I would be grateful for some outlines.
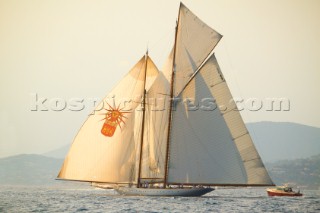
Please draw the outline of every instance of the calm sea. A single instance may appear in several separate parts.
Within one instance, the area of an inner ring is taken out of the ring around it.
[[[0,212],[96,212],[194,212],[276,212],[320,212],[320,191],[303,191],[304,196],[291,198],[287,197],[268,197],[264,188],[232,189],[218,189],[202,197],[157,197],[119,196],[112,190],[108,190],[89,188],[76,188],[64,189],[51,187],[24,187],[0,186]]]

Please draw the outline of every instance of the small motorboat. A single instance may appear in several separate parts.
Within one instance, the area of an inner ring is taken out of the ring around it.
[[[268,195],[271,196],[301,196],[304,194],[300,193],[300,190],[296,191],[294,191],[293,192],[292,187],[286,186],[278,186],[275,188],[268,188],[267,191]]]

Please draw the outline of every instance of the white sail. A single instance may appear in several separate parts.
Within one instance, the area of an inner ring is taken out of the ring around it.
[[[145,127],[143,142],[142,175],[141,173],[141,178],[150,178],[163,179],[165,171],[165,159],[167,139],[168,125],[168,117],[169,96],[170,88],[169,83],[165,77],[162,72],[159,72],[157,78],[152,86],[149,90],[146,97],[145,124],[144,129]]]
[[[213,96],[215,97],[216,103],[228,127],[234,142],[240,154],[246,173],[247,179],[246,184],[253,185],[272,185],[273,183],[255,147],[247,129],[239,112],[235,103],[234,102],[230,91],[221,72],[214,54],[207,63],[207,66],[210,66],[211,71],[203,71],[202,74],[204,79],[206,79],[206,84],[210,85]]]
[[[235,105],[223,115],[218,106],[228,105],[232,97],[220,71],[214,55],[212,56],[199,71],[178,97],[185,102],[176,103],[176,111],[173,111],[171,137],[170,144],[169,173],[168,182],[172,183],[226,185],[259,184],[263,185],[272,184],[272,182],[266,171],[245,127],[239,113],[236,109]]]
[[[203,22],[196,16],[186,7],[181,3],[179,13],[179,20],[177,28],[176,50],[175,57],[175,83],[174,88],[176,97],[179,94],[191,77],[197,69],[204,61],[208,56],[219,41],[222,36]]]
[[[141,119],[136,119],[136,115],[135,110],[141,102],[141,98],[144,90],[144,83],[145,69],[147,71],[146,80],[146,88],[150,87],[159,72],[149,57],[147,69],[145,67],[146,61],[144,56],[130,71],[121,81],[96,108],[93,114],[91,114],[83,125],[75,138],[73,143],[61,169],[58,178],[74,180],[102,182],[119,183],[131,183],[136,182],[137,163],[139,152],[140,139],[141,135],[137,131],[141,125]],[[118,108],[119,105],[119,110],[125,117],[122,118],[123,122],[120,121],[120,125],[116,125],[115,133],[109,137],[102,134],[101,132],[106,120],[106,114],[113,108]]]

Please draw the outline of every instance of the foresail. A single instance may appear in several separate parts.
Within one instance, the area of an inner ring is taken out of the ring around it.
[[[151,85],[159,72],[149,57],[147,58],[148,62],[148,66],[146,70],[145,67],[146,61],[144,56],[96,108],[83,125],[75,138],[58,176],[58,178],[74,180],[116,183],[137,183],[137,165],[139,153],[140,138],[141,136],[137,130],[138,126],[141,130],[141,121],[137,115],[136,109],[140,104],[144,89],[144,81],[145,69],[147,72],[146,90]]]
[[[168,183],[200,184],[217,185],[272,185],[272,181],[268,175],[245,127],[234,102],[228,102],[233,99],[220,71],[214,55],[212,55],[185,88],[178,97],[180,101],[175,103],[175,111],[173,111],[172,124],[170,143],[170,150]]]
[[[203,22],[196,16],[186,7],[181,3],[179,13],[179,20],[177,28],[176,50],[175,57],[175,84],[174,86],[175,94],[176,97],[181,91],[194,73],[209,55],[221,38],[222,36]]]

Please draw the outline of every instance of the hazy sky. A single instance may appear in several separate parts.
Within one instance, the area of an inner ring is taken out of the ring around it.
[[[148,45],[150,55],[160,69],[173,44],[175,22],[177,17],[179,1],[171,0],[100,1],[66,0],[0,0],[0,157],[23,153],[42,153],[71,143],[73,138],[93,107],[93,99],[100,99],[106,95],[116,83],[120,80],[145,52]],[[185,0],[185,5],[201,19],[224,36],[216,49],[217,58],[233,95],[246,101],[254,98],[265,103],[260,111],[245,110],[242,114],[245,122],[268,121],[276,121],[293,122],[320,127],[320,0]],[[268,98],[285,98],[290,100],[290,111],[267,111]],[[73,98],[85,99],[85,110],[78,112],[68,110]],[[56,98],[66,101],[67,109],[56,112],[53,103]],[[39,99],[48,98],[44,105],[38,104],[38,111],[34,111],[36,106],[35,93]]]

